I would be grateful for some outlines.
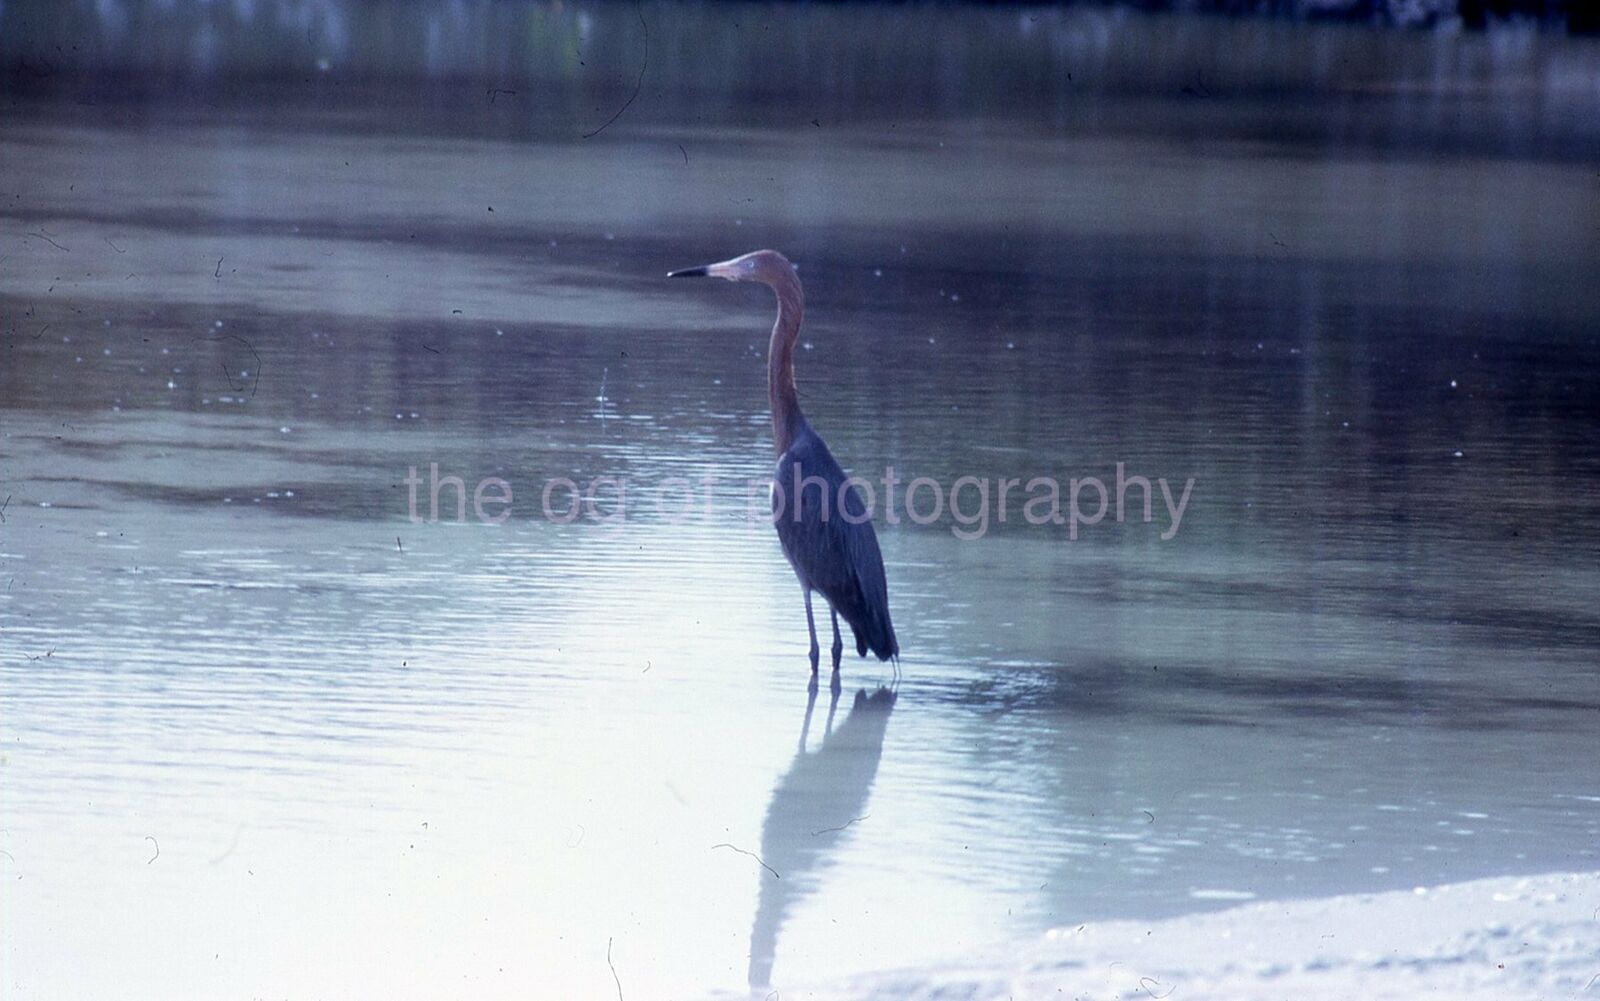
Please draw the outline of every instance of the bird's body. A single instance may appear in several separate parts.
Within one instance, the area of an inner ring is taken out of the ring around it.
[[[721,263],[671,273],[675,276],[707,276],[764,283],[777,295],[778,311],[768,352],[768,384],[777,461],[773,484],[774,521],[780,544],[803,589],[807,614],[812,672],[816,673],[819,655],[811,601],[812,592],[822,592],[834,621],[832,655],[835,683],[843,649],[837,619],[842,615],[854,634],[858,656],[870,651],[882,661],[898,656],[899,650],[888,607],[886,578],[880,549],[864,502],[820,436],[810,426],[801,411],[793,377],[793,353],[804,309],[803,292],[792,264],[776,251],[762,250]]]
[[[822,593],[833,612],[844,618],[853,631],[858,655],[864,656],[870,649],[881,661],[898,654],[897,641],[888,612],[887,585],[880,549],[860,493],[852,486],[842,489],[847,477],[821,438],[804,423],[798,434],[778,461],[774,479],[774,511],[776,531],[784,552],[806,593],[814,590]],[[833,659],[836,667],[841,655],[836,646]],[[798,502],[800,508],[797,518],[792,506]],[[826,496],[821,487],[814,480],[826,483]],[[783,509],[778,506],[781,490]],[[825,507],[829,517],[821,517]]]

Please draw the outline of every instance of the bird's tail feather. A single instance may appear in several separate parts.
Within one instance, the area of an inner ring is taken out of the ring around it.
[[[869,649],[881,661],[886,661],[893,657],[897,657],[899,652],[897,640],[891,623],[885,618],[869,613],[865,621],[859,627],[852,623],[852,627],[856,635],[858,656],[865,656]]]
[[[899,650],[896,635],[888,614],[886,598],[880,597],[878,601],[864,600],[860,589],[856,587],[834,606],[839,613],[849,624],[855,636],[858,656],[865,656],[869,649],[881,662],[898,656]]]

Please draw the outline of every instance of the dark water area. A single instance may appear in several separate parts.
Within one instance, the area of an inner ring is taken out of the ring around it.
[[[333,14],[250,68],[257,30],[127,49],[12,67],[0,100],[0,669],[5,898],[0,966],[15,996],[591,996],[685,996],[917,964],[1087,920],[1171,915],[1228,904],[1597,867],[1600,602],[1599,48],[1553,33],[1421,34],[1088,10],[485,5],[455,20],[424,3],[386,56],[356,42],[386,36]],[[803,407],[846,467],[877,484],[894,467],[903,506],[877,515],[905,674],[847,660],[842,697],[808,696],[801,596],[750,491],[772,468],[764,369],[772,302],[765,290],[662,276],[766,245],[798,262],[809,305],[796,363]],[[1033,478],[1059,482],[1064,523],[1029,523]],[[902,494],[921,475],[941,488],[941,517],[916,524]],[[463,524],[448,483],[431,518],[431,466],[463,480]],[[570,489],[558,477],[595,499],[564,523]]]

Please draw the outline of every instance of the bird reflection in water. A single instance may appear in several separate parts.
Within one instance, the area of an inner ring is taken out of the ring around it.
[[[898,695],[886,686],[869,695],[864,689],[857,692],[846,718],[835,728],[833,724],[840,690],[833,687],[820,748],[807,752],[806,745],[817,694],[816,686],[810,687],[797,755],[774,789],[764,823],[760,856],[777,875],[764,873],[752,929],[748,981],[752,988],[769,985],[778,933],[786,915],[805,897],[816,890],[820,872],[849,835],[854,824],[865,819],[865,807],[881,758],[887,724]]]

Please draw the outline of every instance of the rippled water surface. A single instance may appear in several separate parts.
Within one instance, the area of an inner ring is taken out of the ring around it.
[[[1581,124],[1564,129],[1553,77],[1454,92],[1448,74],[1423,88],[1374,86],[1282,106],[1201,88],[1097,101],[1096,120],[943,112],[813,124],[810,115],[648,105],[590,141],[537,124],[407,123],[384,92],[306,93],[271,105],[163,99],[132,114],[58,96],[10,96],[0,130],[0,424],[3,975],[8,997],[241,997],[674,997],[914,964],[1100,917],[1167,915],[1229,903],[1600,865],[1598,545],[1600,190]],[[987,478],[991,508],[976,526],[878,521],[905,674],[850,658],[841,695],[808,695],[803,605],[769,526],[749,519],[750,486],[771,468],[764,374],[770,295],[718,282],[665,282],[663,273],[770,244],[799,261],[810,309],[797,363],[804,407],[843,463],[866,477]],[[1192,495],[1176,530],[1157,484],[1149,524],[1133,487],[1122,523],[1029,525],[1020,485],[999,522],[1000,478],[1117,479],[1117,465]],[[510,484],[509,518],[484,524],[469,493],[487,476]],[[571,524],[542,510],[555,477],[595,493]],[[448,484],[430,520],[430,463],[467,489],[465,524]]]

